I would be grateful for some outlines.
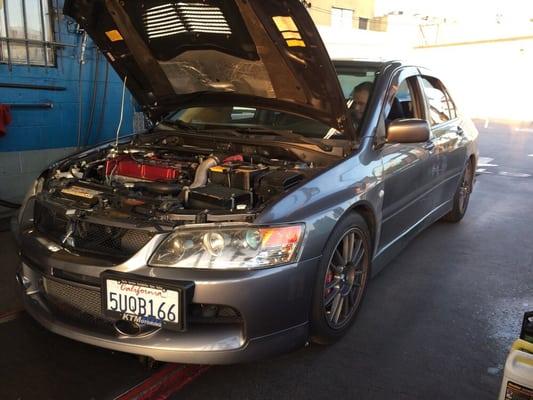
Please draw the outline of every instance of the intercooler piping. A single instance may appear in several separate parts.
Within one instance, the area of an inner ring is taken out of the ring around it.
[[[215,156],[211,155],[199,165],[197,169],[195,174],[195,178],[193,182],[188,188],[191,189],[202,187],[207,184],[208,177],[208,173],[209,169],[216,166],[220,163],[219,159]]]
[[[188,204],[189,192],[192,189],[202,187],[207,184],[208,176],[209,169],[215,166],[217,166],[220,162],[217,156],[211,155],[200,164],[197,169],[195,174],[195,178],[192,184],[188,187],[184,187],[180,195],[181,200]]]

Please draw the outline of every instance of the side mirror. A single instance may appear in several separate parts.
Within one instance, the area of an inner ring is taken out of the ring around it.
[[[387,130],[387,143],[420,143],[428,141],[430,138],[430,128],[428,123],[426,120],[418,119],[398,119],[391,122]]]

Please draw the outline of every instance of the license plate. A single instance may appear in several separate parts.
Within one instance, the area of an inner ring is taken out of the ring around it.
[[[183,293],[189,288],[170,282],[155,280],[148,280],[128,274],[104,273],[102,277],[102,283],[103,311],[105,315],[145,325],[180,330],[184,330],[184,312],[186,298]]]

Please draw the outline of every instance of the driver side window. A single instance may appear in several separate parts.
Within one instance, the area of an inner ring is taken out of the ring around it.
[[[413,78],[408,78],[401,83],[390,105],[389,111],[385,119],[387,126],[393,121],[399,119],[415,118],[414,95],[412,87],[414,82]]]

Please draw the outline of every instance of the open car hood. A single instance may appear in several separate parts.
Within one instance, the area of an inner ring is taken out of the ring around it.
[[[90,36],[107,58],[117,72],[126,82],[128,89],[152,119],[158,119],[161,115],[178,107],[198,105],[222,105],[263,106],[307,116],[353,136],[353,129],[335,70],[315,26],[303,4],[298,0],[150,0],[145,1],[95,0],[66,0],[63,13],[74,18]]]

